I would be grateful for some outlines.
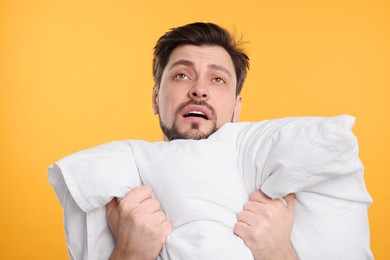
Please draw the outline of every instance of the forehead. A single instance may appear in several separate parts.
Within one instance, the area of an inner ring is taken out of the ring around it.
[[[235,75],[234,65],[230,56],[227,51],[223,48],[219,46],[213,46],[203,45],[199,46],[191,45],[183,45],[175,48],[172,52],[168,61],[167,68],[178,61],[183,60],[191,61],[195,66],[199,66],[204,65],[208,66],[213,65],[221,66],[229,71],[234,75]]]

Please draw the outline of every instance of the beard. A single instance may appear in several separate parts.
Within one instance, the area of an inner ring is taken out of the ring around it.
[[[201,132],[199,129],[199,124],[195,122],[192,123],[191,126],[190,130],[183,132],[180,131],[175,122],[170,128],[166,126],[162,123],[160,118],[160,126],[162,130],[162,131],[168,140],[170,141],[178,139],[193,139],[195,140],[206,139],[211,135],[219,129],[216,127],[216,123],[213,123],[213,127],[207,132]]]
[[[217,125],[217,117],[214,109],[208,104],[204,101],[197,101],[191,100],[180,105],[177,109],[175,113],[175,119],[171,127],[167,127],[161,120],[160,115],[159,118],[160,127],[164,135],[170,141],[178,139],[195,139],[193,140],[207,139],[211,135],[218,130]],[[206,132],[201,132],[199,129],[200,125],[196,122],[192,122],[190,129],[184,132],[180,131],[177,125],[177,119],[180,115],[181,110],[187,106],[192,104],[195,105],[199,105],[207,107],[210,111],[212,115],[212,126],[210,130]]]

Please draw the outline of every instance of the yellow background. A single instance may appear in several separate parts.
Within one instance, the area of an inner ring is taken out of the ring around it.
[[[188,1],[168,1],[24,0],[2,0],[0,6],[0,259],[67,259],[62,222],[62,210],[47,179],[47,166],[68,154],[109,141],[121,139],[161,140],[157,119],[153,116],[150,103],[152,86],[151,69],[152,49],[157,38],[170,28],[196,21],[209,21],[217,23],[243,36],[251,61],[251,69],[242,94],[244,102],[242,122],[287,116],[352,114],[358,119],[354,130],[359,140],[361,158],[366,167],[365,180],[374,202],[369,211],[371,229],[372,249],[376,259],[390,259],[389,235],[390,229],[388,208],[390,199],[389,185],[390,139],[390,3],[384,0],[362,1],[355,0],[285,1],[212,1],[208,0]]]

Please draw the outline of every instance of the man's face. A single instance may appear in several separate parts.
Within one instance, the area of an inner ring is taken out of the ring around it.
[[[201,139],[206,138],[222,126],[225,122],[238,122],[241,108],[241,97],[236,95],[236,76],[233,63],[229,55],[224,48],[216,46],[210,46],[204,45],[200,46],[188,45],[183,45],[174,49],[163,72],[160,86],[155,88],[153,92],[153,108],[155,113],[159,115],[160,125],[164,134],[164,140],[183,139]]]

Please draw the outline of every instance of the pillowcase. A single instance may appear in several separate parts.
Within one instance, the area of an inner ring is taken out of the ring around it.
[[[105,144],[64,158],[49,169],[49,177],[61,201],[60,191],[68,190],[80,208],[87,214],[101,208],[114,197],[123,197],[131,189],[143,183],[152,187],[154,194],[174,226],[174,230],[170,236],[160,256],[164,259],[179,259],[190,255],[196,259],[252,259],[251,253],[240,238],[233,234],[236,217],[251,192],[259,188],[272,198],[281,198],[289,193],[296,193],[295,220],[292,236],[292,242],[300,259],[367,259],[372,258],[369,246],[369,233],[367,219],[367,208],[371,201],[363,182],[363,167],[359,159],[356,139],[351,130],[355,119],[348,116],[326,117],[307,117],[287,118],[251,123],[228,123],[206,140],[179,140],[168,142],[122,141]],[[103,217],[98,223],[87,223],[89,228],[98,229],[101,237],[111,236]],[[58,174],[63,176],[64,182],[57,185],[55,179]],[[112,253],[108,245],[106,255]],[[69,222],[64,225],[73,225]]]

